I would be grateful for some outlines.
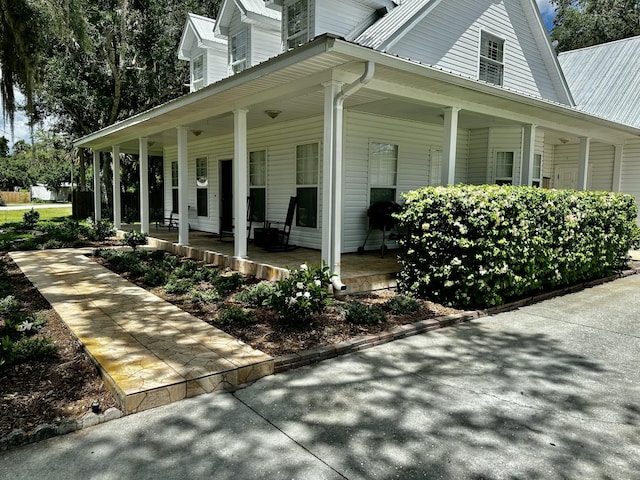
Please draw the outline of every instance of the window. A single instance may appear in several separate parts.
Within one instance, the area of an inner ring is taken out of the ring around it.
[[[502,86],[503,82],[503,74],[504,66],[503,62],[504,50],[504,40],[497,37],[486,32],[482,31],[481,38],[479,72],[479,79],[492,84]]]
[[[300,145],[296,146],[296,192],[298,204],[296,219],[296,226],[313,228],[317,228],[318,194],[318,178],[319,146],[317,142],[312,144]]]
[[[230,52],[230,64],[233,73],[239,73],[248,67],[248,33],[246,29],[231,37]]]
[[[204,58],[202,54],[192,61],[192,80],[193,88],[196,89],[202,86],[204,82]]]
[[[542,154],[534,154],[534,162],[532,176],[532,186],[539,187],[541,186],[542,176]]]
[[[171,164],[171,175],[172,197],[172,212],[179,213],[178,204],[179,206],[178,182],[178,162],[174,160]]]
[[[287,16],[286,27],[287,49],[291,49],[308,42],[308,23],[309,19],[308,10],[308,0],[298,0],[286,7],[286,12]]]
[[[514,152],[496,152],[496,159],[495,183],[499,185],[508,185],[512,184],[513,178],[513,166]]]
[[[266,149],[258,151],[250,152],[249,157],[249,186],[250,188],[249,195],[253,205],[252,220],[258,222],[264,222],[266,215],[266,188],[267,180]]]
[[[196,204],[197,216],[208,217],[208,160],[205,156],[200,158],[196,158],[196,189],[197,193],[196,198]]]
[[[371,143],[369,161],[370,204],[382,201],[396,201],[396,196],[397,172],[398,150],[398,146],[393,144],[379,143]]]

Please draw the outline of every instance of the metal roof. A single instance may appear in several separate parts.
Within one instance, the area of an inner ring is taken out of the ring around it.
[[[558,57],[565,76],[578,107],[585,112],[632,126],[640,127],[640,36],[562,53]]]

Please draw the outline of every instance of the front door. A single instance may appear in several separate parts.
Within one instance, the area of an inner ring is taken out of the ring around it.
[[[220,223],[221,231],[229,232],[233,230],[233,208],[232,165],[232,160],[220,160]]]
[[[553,187],[556,189],[577,189],[577,172],[575,167],[565,166],[556,166],[554,173],[554,183]]]

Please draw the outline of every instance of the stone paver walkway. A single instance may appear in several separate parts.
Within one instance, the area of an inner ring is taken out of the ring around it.
[[[272,357],[254,349],[141,288],[134,285],[88,258],[89,249],[66,249],[37,252],[11,252],[12,258],[48,301],[98,364],[105,381],[119,399],[123,412],[133,413],[201,394],[222,390],[232,390],[238,385],[256,380],[273,373],[274,363]]]

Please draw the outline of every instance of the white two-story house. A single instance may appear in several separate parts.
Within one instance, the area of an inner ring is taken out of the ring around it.
[[[622,177],[640,168],[640,127],[592,113],[576,104],[533,0],[225,0],[217,20],[189,15],[178,52],[191,67],[191,93],[78,140],[76,146],[104,151],[139,153],[144,160],[150,152],[164,157],[166,212],[191,212],[180,216],[179,244],[189,244],[189,227],[212,232],[235,226],[234,256],[247,258],[246,216],[248,197],[253,199],[255,219],[284,219],[290,197],[297,196],[298,206],[290,237],[295,244],[320,250],[340,286],[341,254],[358,250],[367,233],[367,208],[377,200],[402,201],[402,193],[426,185],[498,183],[562,188],[622,190]],[[142,229],[148,229],[148,220],[143,207]]]

